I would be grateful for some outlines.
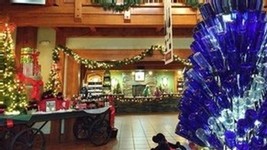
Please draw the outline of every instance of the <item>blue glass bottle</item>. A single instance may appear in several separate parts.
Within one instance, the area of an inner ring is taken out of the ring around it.
[[[232,148],[236,147],[236,134],[234,132],[230,131],[226,131],[225,134],[225,141],[227,146],[232,149]]]
[[[211,3],[207,3],[203,4],[200,8],[200,11],[202,16],[204,20],[210,17],[214,17],[215,15],[215,13],[214,13],[210,4]]]

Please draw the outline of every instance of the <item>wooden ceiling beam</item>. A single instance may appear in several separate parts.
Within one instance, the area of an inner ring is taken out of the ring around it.
[[[156,27],[156,32],[159,32],[163,30],[165,28],[162,26],[160,27]]]
[[[81,22],[74,21],[74,18],[72,14],[63,14],[59,15],[55,14],[38,16],[39,15],[11,15],[13,14],[9,15],[10,19],[10,22],[14,23],[18,26],[25,26],[48,27],[89,27],[87,26],[103,27],[148,27],[163,26],[163,17],[160,15],[141,15],[143,16],[137,15],[139,16],[132,15],[131,18],[131,22],[125,23],[123,17],[123,15],[83,15],[83,18]],[[173,19],[173,27],[191,27],[195,26],[196,22],[196,16],[187,16],[185,15],[181,16],[179,15],[175,16],[174,14]]]
[[[141,37],[139,38],[146,37],[164,37],[164,31],[163,29],[158,32],[155,32],[155,28],[153,27],[147,28],[149,27],[141,27],[137,28],[137,27],[126,28],[124,27],[120,28],[110,27],[95,27],[89,26],[91,27],[60,27],[61,33],[63,33],[68,37],[92,37],[90,36],[97,37]],[[192,37],[193,29],[194,28],[184,28],[180,27],[182,28],[174,28],[173,31],[173,36],[176,37]]]
[[[94,27],[89,27],[90,31],[94,33],[97,32],[96,28]]]
[[[82,1],[75,1],[75,4],[69,4],[57,6],[40,6],[0,5],[0,14],[7,14],[10,18],[10,22],[14,22],[17,26],[56,27],[86,27],[90,26],[101,27],[154,27],[163,26],[163,7],[153,7],[155,6],[147,7],[136,7],[131,9],[131,21],[126,23],[125,22],[123,13],[117,13],[110,11],[104,11],[102,7],[91,6],[82,6]],[[197,12],[189,8],[182,8],[174,8],[173,13],[173,28],[186,27],[191,27],[196,25],[197,21]]]
[[[75,1],[75,5],[74,8],[75,6],[74,17],[76,19],[73,19],[77,22],[81,22],[82,20],[82,1],[80,0],[76,1],[78,0]]]

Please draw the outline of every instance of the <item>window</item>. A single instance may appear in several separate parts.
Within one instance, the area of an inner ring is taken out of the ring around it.
[[[145,73],[140,71],[141,72],[135,72],[135,81],[144,81],[145,79]]]

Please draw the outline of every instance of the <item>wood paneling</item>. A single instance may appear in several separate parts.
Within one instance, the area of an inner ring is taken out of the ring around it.
[[[10,18],[10,22],[14,22],[18,26],[34,26],[41,27],[39,26],[54,27],[86,27],[90,26],[97,27],[120,27],[127,26],[150,27],[155,27],[159,26],[163,27],[163,5],[154,6],[148,5],[143,5],[130,9],[131,13],[131,22],[124,22],[123,13],[116,13],[112,11],[104,11],[102,7],[93,5],[88,5],[84,6],[81,2],[76,1],[75,3],[62,4],[58,2],[56,3],[62,5],[43,6],[21,5],[8,5],[8,4],[0,6],[0,13],[7,14]],[[173,27],[187,26],[192,27],[197,23],[197,17],[196,10],[186,7],[173,7]]]
[[[65,27],[63,28],[57,28],[57,30],[61,30],[59,34],[63,34],[68,37],[141,37],[139,38],[146,37],[161,37],[163,38],[165,34],[164,32],[164,28],[162,27],[154,28],[156,27],[150,27],[145,28],[141,27],[120,27],[122,28],[116,27],[89,27]],[[173,37],[192,37],[193,29],[194,28],[190,28],[186,27],[187,28],[174,28],[173,31]]]
[[[15,54],[17,57],[15,58],[16,66],[19,67],[20,61],[21,52],[21,48],[29,47],[34,48],[38,47],[37,46],[37,27],[25,27],[23,28],[19,27],[17,28],[16,41],[16,47]]]
[[[67,69],[64,71],[67,71],[67,77],[65,85],[66,83],[66,92],[68,97],[72,97],[72,96],[77,94],[79,90],[80,85],[78,77],[80,70],[80,64],[77,64],[77,63],[73,58],[69,57],[65,57],[66,60],[67,58]]]

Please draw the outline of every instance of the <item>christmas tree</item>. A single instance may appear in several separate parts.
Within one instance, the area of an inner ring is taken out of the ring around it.
[[[61,82],[59,76],[59,69],[58,65],[59,57],[58,51],[54,50],[53,53],[53,61],[49,75],[48,81],[45,85],[45,91],[53,91],[51,92],[55,95],[59,93],[60,92],[62,92],[61,86]]]
[[[267,103],[266,97],[267,61],[267,53],[266,18],[266,12],[262,11],[263,0],[252,0],[248,1],[240,0],[215,0],[204,4],[200,9],[203,20],[196,27],[194,31],[194,40],[191,46],[193,53],[190,57],[193,67],[185,72],[186,80],[185,87],[179,108],[181,112],[179,115],[179,124],[178,122],[176,133],[197,144],[203,146],[218,150],[228,149],[249,150],[263,150],[267,149]]]
[[[3,64],[0,69],[1,71],[1,98],[0,103],[6,105],[6,109],[5,112],[10,113],[15,113],[17,114],[24,111],[27,105],[27,100],[25,92],[24,87],[16,77],[15,60],[14,50],[14,46],[9,25],[6,22],[0,29],[1,29],[0,34],[0,47],[1,63]]]

